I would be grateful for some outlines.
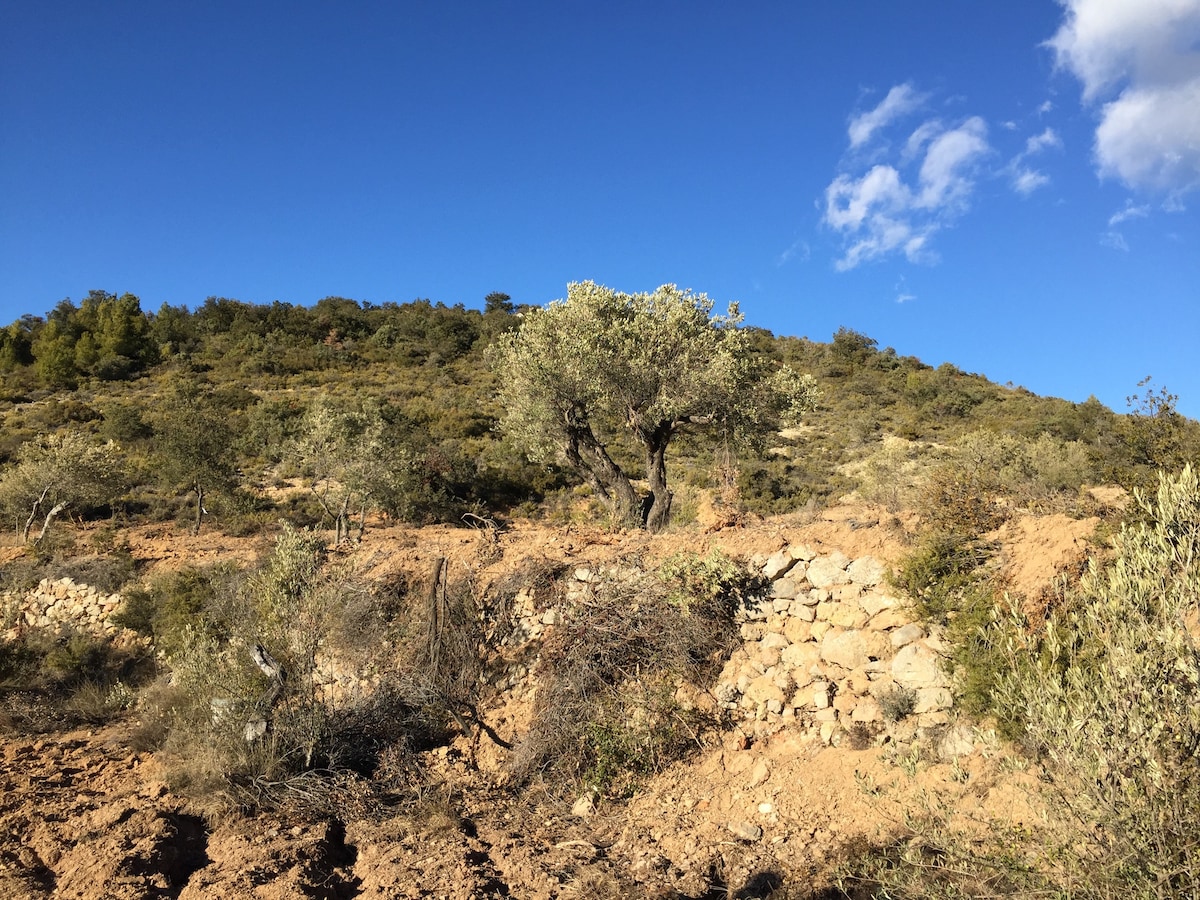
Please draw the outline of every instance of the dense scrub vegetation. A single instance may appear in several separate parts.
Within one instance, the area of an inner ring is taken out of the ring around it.
[[[0,330],[0,445],[5,523],[27,535],[58,502],[72,517],[112,516],[116,522],[177,518],[199,529],[207,509],[218,528],[244,533],[284,518],[298,525],[319,524],[345,536],[372,511],[411,521],[455,521],[464,513],[576,516],[580,475],[553,455],[534,465],[496,430],[504,412],[496,398],[507,380],[502,353],[489,365],[484,351],[524,319],[505,294],[489,294],[483,311],[419,301],[373,305],[330,296],[309,307],[210,298],[193,311],[171,305],[146,313],[135,296],[93,291],[78,306],[65,300],[44,318],[28,315]],[[775,436],[767,453],[682,429],[672,445],[673,520],[687,522],[700,491],[711,491],[739,511],[776,513],[857,490],[867,498],[893,506],[909,503],[928,478],[991,509],[1000,495],[1031,506],[1077,503],[1079,485],[1102,480],[1145,487],[1159,468],[1176,468],[1200,449],[1200,425],[1177,414],[1169,391],[1148,387],[1127,415],[1116,415],[1093,398],[1081,404],[1038,397],[1021,388],[998,386],[946,364],[934,369],[844,327],[827,344],[743,327],[739,344],[748,358],[814,376],[821,395],[801,427]],[[110,472],[100,497],[93,483],[35,509],[28,446],[60,432],[98,447],[109,441],[120,447],[121,472]],[[610,456],[624,471],[639,467],[646,450],[629,434],[606,434]],[[267,488],[286,481],[309,489],[277,509]],[[938,465],[959,458],[958,474]],[[19,468],[24,489],[12,484]]]

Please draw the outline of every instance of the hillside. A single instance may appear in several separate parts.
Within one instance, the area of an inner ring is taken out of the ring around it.
[[[1129,414],[1039,396],[943,365],[936,370],[843,328],[826,344],[699,318],[718,343],[736,328],[732,369],[770,377],[786,368],[814,378],[819,398],[798,423],[747,414],[762,440],[716,439],[692,408],[670,421],[668,517],[652,530],[619,519],[569,451],[532,463],[507,428],[497,390],[514,376],[489,349],[536,313],[489,294],[484,312],[420,301],[376,307],[334,297],[307,308],[223,300],[144,314],[136,297],[97,293],[0,330],[0,505],[7,523],[0,544],[1,894],[34,897],[756,897],[1078,895],[1182,896],[1200,884],[1195,858],[1200,616],[1199,424],[1177,414],[1168,389],[1144,385]],[[639,411],[568,397],[567,411],[588,452],[636,475],[648,445],[626,423]]]
[[[374,306],[331,296],[309,308],[282,303],[256,305],[212,297],[194,311],[166,305],[155,313],[143,312],[137,297],[94,291],[77,306],[65,300],[44,318],[28,315],[0,330],[0,465],[13,464],[22,445],[51,433],[71,429],[120,446],[126,491],[116,504],[76,505],[72,514],[132,523],[188,518],[195,466],[207,471],[209,509],[224,530],[246,533],[285,517],[298,525],[333,524],[314,492],[279,506],[270,493],[282,478],[320,478],[319,463],[302,445],[313,433],[312,411],[318,398],[345,429],[372,416],[390,448],[403,451],[404,465],[393,464],[392,478],[403,484],[381,508],[395,519],[455,522],[463,512],[565,519],[571,515],[579,476],[560,465],[533,465],[495,428],[501,414],[493,398],[500,378],[485,361],[485,348],[521,323],[520,313],[503,294],[489,295],[486,313],[422,301]],[[999,386],[947,364],[935,369],[844,328],[827,343],[774,335],[748,327],[755,354],[815,377],[821,398],[800,429],[776,437],[766,455],[730,452],[700,435],[680,434],[669,461],[680,497],[674,515],[682,524],[694,519],[703,492],[736,492],[739,509],[761,513],[782,512],[859,491],[865,498],[891,504],[909,502],[927,469],[965,436],[982,433],[1004,437],[988,451],[1018,480],[1036,483],[1036,493],[1073,495],[1083,483],[1150,484],[1155,470],[1176,468],[1200,449],[1200,425],[1176,414],[1169,390],[1151,386],[1132,399],[1132,414],[1118,416],[1093,399],[1080,404],[1036,396],[1019,387]],[[619,433],[606,436],[619,462],[636,458],[637,450]],[[187,424],[198,422],[210,444],[188,437]]]

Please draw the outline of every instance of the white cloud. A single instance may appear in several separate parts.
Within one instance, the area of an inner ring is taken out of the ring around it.
[[[1039,115],[1043,115],[1047,114],[1053,110],[1054,104],[1050,101],[1046,99],[1039,107],[1037,111]]]
[[[1062,140],[1052,128],[1047,127],[1040,134],[1029,137],[1026,141],[1025,149],[1011,160],[1005,169],[1010,179],[1013,190],[1025,198],[1050,182],[1050,178],[1045,173],[1026,164],[1027,157],[1036,155],[1049,148],[1062,148]]]
[[[1200,0],[1059,0],[1066,10],[1065,21],[1048,44],[1055,52],[1058,65],[1074,74],[1082,83],[1084,101],[1090,104],[1112,97],[1100,107],[1100,119],[1095,138],[1095,156],[1100,175],[1116,178],[1132,188],[1165,194],[1171,203],[1200,186],[1200,42]]]
[[[1062,148],[1062,142],[1060,138],[1052,128],[1047,127],[1041,134],[1028,138],[1026,143],[1025,155],[1032,155],[1048,148]]]
[[[940,120],[935,119],[924,122],[915,129],[906,140],[902,157],[904,162],[909,162],[919,157],[924,151],[925,146],[944,130],[944,126]]]
[[[1104,106],[1101,121],[1096,133],[1096,156],[1101,175],[1116,177],[1129,186],[1179,196],[1200,186],[1200,76],[1190,82],[1169,88],[1147,89],[1129,88],[1116,100]]]
[[[776,267],[780,267],[794,259],[798,259],[803,262],[809,260],[811,253],[811,249],[808,243],[803,238],[799,238],[778,256]]]
[[[1148,205],[1144,205],[1136,206],[1130,201],[1123,210],[1121,210],[1111,216],[1108,222],[1109,227],[1111,228],[1127,220],[1134,218],[1145,218],[1149,213],[1150,209]]]
[[[1049,184],[1050,180],[1048,176],[1037,170],[1020,167],[1012,169],[1012,186],[1015,191],[1023,196],[1028,196],[1036,190]]]
[[[851,148],[856,148],[869,141],[876,132],[898,118],[906,115],[917,108],[925,100],[924,96],[915,91],[910,83],[893,86],[882,102],[872,110],[860,114],[851,118],[848,129]]]
[[[938,135],[930,144],[920,168],[920,192],[916,205],[925,209],[948,209],[961,207],[974,186],[973,169],[977,162],[989,149],[986,138],[987,126],[980,117],[972,117],[964,122],[961,126]]]
[[[1102,234],[1099,241],[1103,245],[1122,252],[1129,252],[1129,247],[1123,235],[1116,231],[1109,231]]]
[[[843,236],[845,252],[835,265],[840,272],[891,254],[902,254],[911,261],[929,261],[936,258],[930,247],[932,236],[964,212],[974,189],[978,164],[989,151],[986,123],[980,117],[970,117],[951,127],[936,118],[923,121],[910,131],[895,162],[877,162],[865,172],[843,171],[826,188],[823,222]],[[894,88],[876,109],[852,119],[849,135],[851,149],[861,149],[887,127],[915,110],[925,98],[907,84]]]

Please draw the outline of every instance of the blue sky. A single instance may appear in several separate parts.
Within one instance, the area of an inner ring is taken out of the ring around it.
[[[330,294],[378,303],[419,298],[478,307],[491,290],[537,305],[564,296],[568,281],[591,279],[632,293],[670,282],[741,304],[749,324],[823,341],[844,324],[906,354],[1081,402],[1092,393],[1118,411],[1146,374],[1180,395],[1180,411],[1200,417],[1200,215],[1200,0],[1086,0],[778,2],[306,2],[107,3],[7,0],[0,35],[0,320],[7,322],[97,289],[137,294],[149,311],[166,302],[196,307],[208,296],[308,304]]]

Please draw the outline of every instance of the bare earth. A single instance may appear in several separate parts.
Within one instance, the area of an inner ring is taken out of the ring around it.
[[[505,751],[485,743],[472,766],[465,741],[429,752],[426,764],[439,788],[422,805],[379,820],[346,814],[333,822],[301,822],[278,814],[212,823],[169,791],[154,756],[133,751],[126,742],[137,721],[130,719],[100,729],[0,738],[0,898],[262,898],[450,898],[757,897],[784,883],[799,897],[817,894],[845,849],[903,833],[904,814],[943,801],[964,817],[989,816],[1024,822],[1030,815],[1021,776],[998,764],[1000,749],[985,739],[955,764],[917,759],[900,766],[886,748],[822,747],[785,728],[756,742],[735,729],[692,761],[660,776],[626,806],[603,805],[589,817],[572,816],[569,800],[547,805],[500,790]],[[853,505],[824,511],[814,518],[782,517],[706,532],[699,528],[659,536],[519,526],[492,538],[467,529],[380,527],[369,531],[355,558],[358,568],[382,576],[397,570],[422,571],[437,556],[475,567],[485,588],[533,556],[589,567],[622,558],[660,559],[680,549],[750,556],[797,543],[890,561],[905,550],[904,524],[884,511]],[[1033,595],[1078,556],[1097,521],[1053,516],[1015,521],[997,534],[1013,589]],[[130,551],[156,568],[256,557],[268,544],[213,534],[194,539],[163,525],[132,532]],[[511,738],[528,700],[510,697],[490,713],[496,731]]]

